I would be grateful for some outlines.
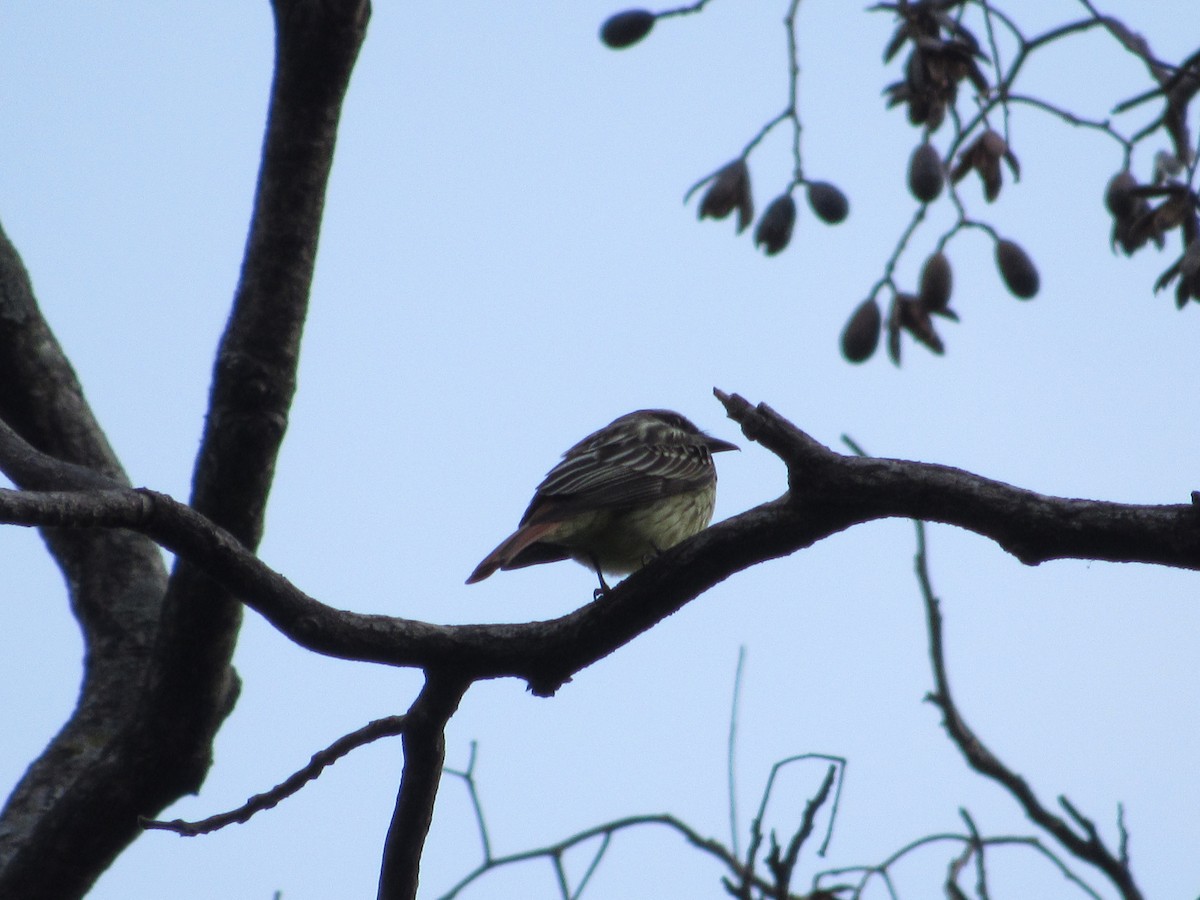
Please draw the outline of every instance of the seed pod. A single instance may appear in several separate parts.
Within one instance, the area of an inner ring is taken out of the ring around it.
[[[919,282],[919,300],[926,311],[937,313],[945,311],[952,293],[952,270],[945,253],[937,252],[927,259],[922,269]]]
[[[1137,199],[1132,192],[1138,186],[1136,180],[1128,170],[1123,170],[1111,178],[1106,188],[1105,195],[1105,205],[1109,212],[1116,218],[1128,218],[1133,213]]]
[[[644,9],[630,9],[613,15],[604,22],[600,31],[600,37],[603,43],[613,49],[621,49],[632,45],[643,39],[650,31],[656,20],[654,13]]]
[[[1039,274],[1032,260],[1024,250],[1015,242],[1005,239],[996,242],[995,255],[998,269],[1009,291],[1020,299],[1030,299],[1037,294],[1040,284]]]
[[[818,217],[829,224],[838,224],[847,217],[849,209],[848,201],[844,194],[835,186],[827,182],[810,182],[807,187],[807,198],[810,206]]]
[[[771,202],[761,217],[755,232],[755,245],[764,247],[766,254],[771,257],[782,251],[788,244],[792,235],[796,214],[795,202],[789,193],[780,196]]]
[[[1180,260],[1180,282],[1177,287],[1176,300],[1178,308],[1182,309],[1189,299],[1200,301],[1200,237],[1194,237],[1188,244],[1183,255]]]
[[[912,152],[908,172],[908,186],[914,197],[923,203],[930,203],[940,195],[944,185],[944,171],[941,159],[936,149],[929,142],[923,142]]]
[[[901,345],[900,340],[902,316],[903,311],[900,297],[897,295],[892,298],[886,325],[887,333],[887,354],[895,366],[899,367],[901,363]]]
[[[944,354],[944,344],[934,329],[929,311],[925,309],[918,298],[907,294],[897,294],[895,300],[895,313],[900,328],[907,331],[917,340],[938,355]]]
[[[722,219],[728,216],[735,208],[738,212],[737,232],[741,233],[749,224],[753,217],[753,205],[748,168],[743,158],[738,158],[729,163],[716,173],[700,204],[698,216],[701,219],[707,218]]]
[[[872,356],[877,347],[880,335],[882,319],[880,308],[875,298],[871,297],[861,303],[855,310],[847,322],[841,336],[841,345],[842,353],[848,361],[855,363],[863,362]]]

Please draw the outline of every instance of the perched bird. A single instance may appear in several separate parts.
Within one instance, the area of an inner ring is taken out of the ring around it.
[[[608,590],[603,574],[628,574],[656,555],[706,528],[715,506],[716,472],[711,453],[738,449],[734,444],[706,435],[684,416],[668,410],[642,410],[624,415],[571,447],[538,487],[516,531],[487,556],[467,579],[468,585],[485,579],[498,569],[506,570],[572,558],[596,571],[603,592]]]

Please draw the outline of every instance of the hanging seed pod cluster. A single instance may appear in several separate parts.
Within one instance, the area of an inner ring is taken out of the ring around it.
[[[831,181],[811,179],[804,175],[799,148],[800,118],[796,103],[795,79],[798,71],[794,11],[784,18],[790,37],[789,48],[792,76],[791,102],[786,110],[767,123],[749,142],[739,155],[693,185],[685,194],[685,202],[699,191],[698,218],[722,220],[736,213],[736,233],[740,235],[754,222],[755,207],[750,175],[749,156],[771,132],[780,127],[792,127],[793,167],[784,189],[769,202],[758,219],[753,232],[753,243],[768,257],[776,256],[789,246],[802,213],[795,194],[801,190],[812,214],[822,223],[832,225],[846,221],[850,212],[850,203],[844,191]],[[613,14],[601,25],[599,37],[611,49],[626,49],[646,38],[659,20],[701,11],[707,0],[657,13],[641,8],[629,9]]]
[[[893,30],[883,49],[884,64],[895,67],[898,77],[883,89],[886,107],[899,110],[920,134],[908,157],[903,180],[918,205],[867,297],[854,307],[841,334],[841,350],[847,361],[862,362],[874,355],[886,330],[889,355],[898,365],[904,340],[910,339],[938,355],[947,349],[935,326],[959,318],[951,307],[953,250],[960,237],[989,241],[995,272],[966,282],[973,296],[1001,290],[1022,301],[1040,293],[1043,280],[1031,253],[988,216],[1020,181],[1022,169],[1013,145],[1031,108],[1044,120],[1105,137],[1121,148],[1121,167],[1104,189],[1104,203],[1112,218],[1111,247],[1129,256],[1151,245],[1161,250],[1177,234],[1181,252],[1155,282],[1155,292],[1172,287],[1178,307],[1200,298],[1200,202],[1195,185],[1200,178],[1191,112],[1200,94],[1200,49],[1175,63],[1152,52],[1146,39],[1112,14],[1097,14],[1030,32],[1000,0],[881,0],[868,9],[892,17]],[[798,101],[801,44],[815,38],[797,25],[798,2],[788,0],[784,21],[787,36],[788,104],[753,135],[737,156],[697,182],[686,192],[685,203],[696,195],[699,220],[736,218],[735,233],[751,232],[753,244],[770,258],[788,249],[804,216],[830,226],[846,221],[850,210],[846,193],[832,182],[808,177],[801,158],[801,119]],[[1030,91],[1021,76],[1032,56],[1048,56],[1055,46],[1103,31],[1113,51],[1135,58],[1147,72],[1148,90],[1109,104],[1111,115],[1101,120]],[[749,158],[776,129],[792,131],[792,172],[777,181],[786,184],[756,217]],[[693,0],[689,4],[656,12],[636,7],[612,14],[601,26],[600,39],[608,48],[625,49],[645,40],[665,19],[700,13],[711,0]],[[1157,150],[1152,174],[1143,183],[1133,172],[1134,151],[1151,139],[1165,139],[1170,148]],[[1144,114],[1126,137],[1116,121],[1146,103],[1162,104],[1162,112],[1146,126]],[[916,286],[901,284],[896,273],[909,253],[925,257]],[[927,219],[948,214],[952,223],[930,238]]]
[[[990,205],[1000,199],[1007,175],[1019,182],[1021,166],[1005,135],[988,126],[986,114],[963,122],[961,107],[956,107],[962,92],[970,92],[970,105],[986,109],[998,95],[985,70],[992,64],[981,49],[980,41],[957,10],[967,4],[932,0],[881,4],[873,8],[893,13],[897,25],[883,53],[886,63],[907,49],[902,79],[889,85],[884,92],[888,107],[903,107],[911,124],[920,128],[922,137],[909,156],[905,180],[909,192],[920,204],[909,233],[926,218],[926,209],[949,193],[957,214],[955,223],[937,238],[935,249],[924,261],[915,291],[898,287],[891,274],[907,245],[908,232],[888,263],[886,275],[850,315],[841,337],[841,352],[850,362],[863,362],[872,355],[886,329],[888,357],[899,366],[904,334],[937,355],[945,353],[945,344],[934,325],[939,318],[957,322],[959,317],[949,305],[955,279],[946,248],[963,230],[974,229],[991,239],[1000,283],[1015,297],[1028,300],[1038,293],[1041,278],[1030,255],[1013,240],[1000,237],[990,225],[967,218],[964,205],[970,201],[964,183],[972,176],[977,177],[983,200]],[[886,317],[882,315],[878,295],[890,293],[891,301]],[[939,130],[951,119],[954,124],[949,139],[938,138]]]
[[[1128,169],[1121,170],[1108,181],[1104,196],[1105,206],[1113,219],[1111,245],[1129,257],[1151,243],[1161,250],[1172,232],[1177,232],[1183,249],[1181,255],[1163,272],[1153,286],[1156,293],[1175,283],[1176,306],[1181,309],[1191,300],[1200,301],[1200,221],[1197,214],[1200,201],[1195,191],[1178,178],[1184,167],[1173,157],[1160,153],[1156,159],[1153,184],[1141,185]]]

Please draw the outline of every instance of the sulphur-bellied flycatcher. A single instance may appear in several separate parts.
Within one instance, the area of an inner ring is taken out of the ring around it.
[[[487,556],[468,577],[467,584],[478,582],[499,569],[505,570],[572,558],[596,571],[603,591],[607,589],[603,574],[628,574],[654,556],[706,528],[713,514],[717,479],[712,453],[738,449],[734,444],[706,435],[684,416],[668,410],[642,410],[625,415],[573,445],[539,485],[516,531]]]

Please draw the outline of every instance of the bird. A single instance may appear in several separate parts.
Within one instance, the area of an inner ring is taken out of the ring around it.
[[[655,556],[706,528],[714,512],[717,476],[712,454],[739,449],[735,444],[707,435],[683,415],[669,410],[647,409],[625,414],[571,446],[539,485],[516,530],[483,559],[466,580],[467,585],[482,581],[497,571],[572,559],[594,570],[600,582],[597,598],[610,590],[603,575],[627,575]]]

